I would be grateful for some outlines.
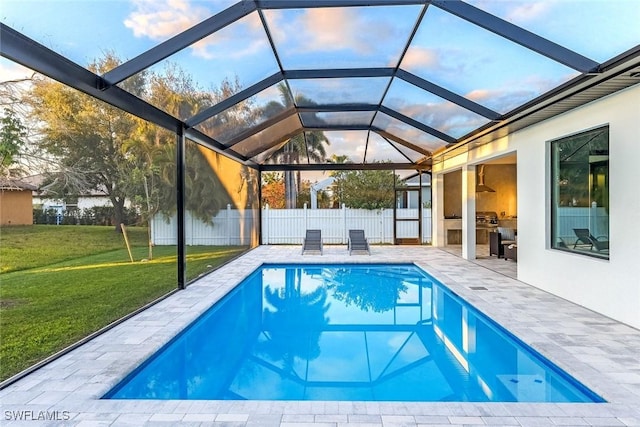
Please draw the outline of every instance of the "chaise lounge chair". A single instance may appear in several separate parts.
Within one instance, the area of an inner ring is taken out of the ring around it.
[[[599,252],[604,252],[609,250],[609,241],[604,240],[600,240],[592,235],[591,234],[589,229],[581,228],[574,228],[574,232],[577,238],[573,246],[574,250],[577,246],[588,247],[589,250],[595,248]]]
[[[303,254],[307,251],[319,251],[322,256],[323,250],[322,239],[321,234],[321,230],[306,230],[306,236],[303,240],[302,253]]]
[[[366,251],[370,256],[370,250],[369,246],[368,241],[365,236],[364,230],[349,230],[348,247],[349,253],[351,256],[352,251]]]

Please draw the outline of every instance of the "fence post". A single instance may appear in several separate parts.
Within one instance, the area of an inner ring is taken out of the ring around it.
[[[189,210],[188,212],[188,209],[185,213],[185,236],[186,234],[185,240],[185,244],[188,246],[193,246],[193,242],[194,236],[193,229],[194,225],[193,218]],[[189,231],[189,233],[186,232]]]
[[[591,207],[590,211],[592,211],[588,214],[589,222],[589,227],[592,231],[590,232],[593,233],[596,237],[600,234],[599,231],[599,222],[597,216],[597,203],[598,202],[594,201],[591,203]]]
[[[268,225],[269,221],[269,205],[265,203],[264,213],[263,211],[262,218],[261,230],[262,234],[262,241],[263,245],[268,245],[269,243],[269,229]]]
[[[347,210],[346,209],[346,205],[343,203],[341,207],[342,211],[342,228],[343,232],[342,237],[342,244],[346,244],[347,242],[347,227],[346,214]]]
[[[227,203],[226,218],[226,245],[230,247],[231,241],[231,220],[230,216],[231,212],[231,205]]]
[[[304,225],[304,229],[307,230],[308,228],[308,216],[307,207],[307,203],[305,202],[303,206]],[[303,233],[304,235],[304,230]]]
[[[381,244],[387,243],[385,241],[385,225],[386,227],[385,220],[385,211],[382,207],[379,212],[380,218],[380,234]]]

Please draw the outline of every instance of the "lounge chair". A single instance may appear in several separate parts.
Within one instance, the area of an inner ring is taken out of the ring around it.
[[[306,230],[306,236],[303,240],[302,253],[303,254],[307,251],[319,251],[322,256],[323,250],[322,239],[321,234],[321,230]]]
[[[368,241],[365,236],[364,230],[349,230],[348,247],[349,253],[351,256],[352,251],[367,251],[370,256],[370,250],[369,246]]]
[[[589,229],[583,228],[574,228],[574,232],[577,238],[575,242],[573,247],[574,249],[579,246],[591,249],[595,248],[598,252],[609,251],[609,241],[599,239],[595,237],[591,234]]]

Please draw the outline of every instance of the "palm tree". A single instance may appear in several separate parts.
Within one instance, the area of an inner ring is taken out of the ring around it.
[[[285,272],[285,287],[272,289],[268,284],[265,289],[265,300],[267,304],[263,312],[263,324],[268,340],[259,346],[257,351],[277,360],[282,360],[285,373],[295,375],[295,360],[300,359],[309,361],[318,357],[320,353],[320,338],[322,333],[329,321],[327,314],[330,305],[327,301],[327,290],[321,286],[310,292],[302,292],[302,269],[287,268]]]
[[[284,164],[299,164],[303,159],[307,158],[311,161],[318,162],[324,161],[326,157],[326,153],[325,144],[329,146],[329,142],[323,132],[319,131],[313,131],[311,132],[301,133],[293,137],[271,157],[271,161]],[[286,209],[292,209],[296,207],[297,194],[300,192],[301,179],[299,170],[294,176],[293,171],[284,171]],[[280,107],[283,109],[293,108],[293,104],[300,105],[313,105],[313,102],[300,94],[295,96],[295,101],[291,99],[287,88],[284,84],[280,84],[279,89],[281,97],[281,102]],[[272,104],[266,108],[273,108]]]

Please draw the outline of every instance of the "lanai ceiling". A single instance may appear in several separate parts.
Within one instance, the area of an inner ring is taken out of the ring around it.
[[[264,170],[333,168],[331,156],[346,156],[354,167],[379,167],[378,162],[388,162],[384,167],[429,169],[435,155],[475,144],[487,138],[527,125],[638,82],[640,43],[640,2],[635,0],[569,1],[348,0],[144,1],[46,1],[4,0],[0,44],[2,56],[76,88],[166,128],[183,132],[188,138],[247,164]],[[139,98],[126,91],[126,81],[140,73],[158,70],[170,64],[178,65],[203,90],[216,90],[226,78],[234,90],[217,95],[215,103],[202,105],[184,117],[174,117],[143,95]],[[99,77],[88,71],[85,65],[107,51],[113,51],[126,61]],[[303,152],[287,164],[280,155],[274,165],[274,153],[284,148]],[[318,156],[315,147],[322,135],[326,138],[325,155]]]

